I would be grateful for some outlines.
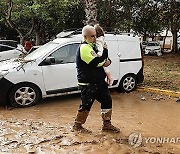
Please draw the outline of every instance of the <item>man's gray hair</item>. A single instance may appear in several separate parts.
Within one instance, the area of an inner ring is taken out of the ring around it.
[[[84,36],[88,34],[90,29],[94,29],[94,27],[89,25],[87,25],[83,27],[82,32],[83,37]]]

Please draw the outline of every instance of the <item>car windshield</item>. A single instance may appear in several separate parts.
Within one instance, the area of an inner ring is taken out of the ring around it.
[[[50,42],[40,47],[26,56],[24,59],[25,60],[34,60],[43,55],[46,55],[50,51],[56,48],[59,44],[54,42]]]
[[[148,46],[158,46],[158,43],[148,43]]]

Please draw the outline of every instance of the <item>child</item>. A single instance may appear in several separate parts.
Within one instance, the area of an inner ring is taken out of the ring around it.
[[[96,44],[98,51],[97,55],[100,56],[102,56],[103,50],[104,45],[106,44],[104,35],[104,31],[102,27],[100,26],[98,25],[100,24],[96,24],[94,27],[96,31],[96,37],[97,35]],[[110,86],[112,86],[113,82],[114,81],[112,76],[108,68],[107,67],[103,67],[105,72],[107,76],[107,81]]]

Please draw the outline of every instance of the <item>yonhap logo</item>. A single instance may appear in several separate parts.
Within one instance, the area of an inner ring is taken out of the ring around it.
[[[141,133],[132,133],[131,136],[130,134],[128,139],[129,145],[130,145],[134,148],[135,148],[141,145],[142,143],[142,137]]]
[[[166,144],[171,143],[176,144],[180,143],[180,137],[142,137],[141,133],[138,132],[130,134],[128,139],[129,145],[130,145],[134,148],[135,148],[141,145],[143,141],[143,144]]]
[[[146,137],[144,138],[145,140],[146,145],[148,143],[154,144],[157,143],[163,144],[170,143],[172,144],[173,142],[175,144],[180,143],[180,137],[170,137],[172,138],[168,137]]]

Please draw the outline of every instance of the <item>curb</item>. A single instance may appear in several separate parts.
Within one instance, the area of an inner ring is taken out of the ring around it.
[[[136,89],[137,91],[144,92],[150,92],[160,94],[166,95],[174,97],[180,98],[180,92],[171,91],[167,90],[163,90],[155,88],[150,88],[138,86]]]

